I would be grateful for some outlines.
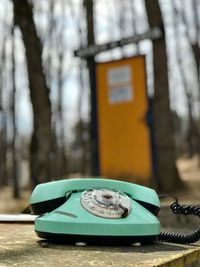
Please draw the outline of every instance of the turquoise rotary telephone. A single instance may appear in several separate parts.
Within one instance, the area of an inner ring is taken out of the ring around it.
[[[188,235],[182,235],[167,233],[160,233],[160,223],[156,216],[160,208],[160,201],[155,191],[149,188],[131,183],[114,180],[90,178],[84,178],[82,179],[73,179],[63,180],[41,184],[36,187],[33,192],[30,199],[30,204],[33,214],[39,215],[35,221],[35,230],[38,236],[53,242],[72,243],[83,242],[89,244],[115,244],[146,243],[152,242],[157,240],[180,243],[189,243],[199,241],[200,233],[198,229],[194,234]],[[184,210],[188,214],[200,215],[200,213],[194,214],[193,208],[180,206],[176,200],[172,208],[174,212],[184,214]]]

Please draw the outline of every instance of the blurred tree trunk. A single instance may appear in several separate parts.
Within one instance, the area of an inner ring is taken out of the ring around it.
[[[57,164],[58,172],[58,176],[61,177],[65,177],[67,174],[67,158],[66,154],[65,137],[64,125],[63,110],[63,89],[64,77],[63,73],[64,67],[64,51],[65,53],[64,45],[64,41],[62,36],[62,32],[60,32],[59,36],[59,40],[60,44],[58,44],[58,57],[59,63],[58,61],[57,81],[58,96],[57,111],[57,116],[58,116],[57,120],[58,136],[57,135],[58,141],[58,156],[57,154],[58,160]]]
[[[83,117],[82,116],[82,108],[84,101],[84,78],[84,69],[83,62],[80,62],[79,65],[79,90],[78,105],[77,110],[78,108],[78,114],[77,127],[79,131],[78,135],[81,148],[82,152],[80,167],[80,170],[83,175],[87,173],[88,167],[88,161],[87,157],[88,153],[88,143],[85,137],[85,132],[87,132],[87,125],[84,121]]]
[[[195,33],[196,33],[195,40],[192,42],[191,40],[191,45],[195,61],[196,67],[198,84],[199,98],[199,107],[200,105],[200,21],[199,14],[200,6],[200,2],[196,0],[193,0],[192,3],[194,17]],[[194,143],[195,149],[194,147],[194,152],[200,155],[200,145],[199,140],[200,136],[199,129],[195,123],[196,122],[193,122],[192,132],[194,139]],[[199,161],[200,163],[200,158]]]
[[[88,158],[88,148],[89,144],[88,142],[88,138],[86,138],[86,134],[88,131],[88,125],[85,121],[82,115],[82,110],[84,103],[85,90],[86,88],[84,81],[84,71],[86,66],[84,60],[80,58],[78,73],[79,94],[77,104],[77,110],[78,116],[77,125],[75,126],[75,130],[77,127],[78,131],[78,138],[80,143],[81,151],[80,168],[80,172],[84,175],[88,173],[88,169],[90,168]],[[78,20],[76,26],[76,30],[79,34],[79,46],[80,48],[85,46],[85,42],[83,32],[82,25],[82,19]],[[70,8],[72,16],[74,16],[72,2],[70,2],[71,4]],[[84,13],[82,8],[81,10],[81,14],[80,14],[83,20]]]
[[[31,178],[34,186],[39,183],[47,181],[49,178],[49,156],[51,149],[51,105],[49,95],[49,90],[47,86],[42,64],[42,50],[40,40],[37,35],[35,24],[33,18],[32,6],[28,0],[13,0],[14,10],[14,14],[15,24],[18,25],[21,31],[26,53],[30,91],[30,95],[33,109],[33,131],[31,145],[31,158],[30,162],[31,166]]]
[[[94,56],[92,56],[87,58],[87,65],[89,74],[90,96],[90,130],[89,128],[90,136],[90,146],[91,168],[91,175],[95,175],[93,176],[99,175],[99,168],[98,161],[99,163],[98,154],[98,141],[97,120],[97,110],[96,89],[96,79],[95,60]],[[87,37],[87,45],[91,45],[95,44],[94,27],[93,1],[94,0],[83,0],[84,5],[86,12]]]
[[[121,39],[125,37],[126,35],[126,2],[124,1],[120,1],[116,2],[115,6],[118,19],[118,23],[119,27],[120,37]],[[126,51],[124,47],[125,46],[121,46],[121,52],[122,58],[125,57],[126,57]]]
[[[7,143],[7,127],[6,112],[3,101],[3,88],[5,88],[4,75],[5,68],[6,64],[6,37],[4,37],[2,41],[2,49],[0,57],[0,187],[8,184],[8,179],[7,160],[7,152],[8,148]]]
[[[137,27],[136,23],[137,19],[135,6],[136,2],[135,0],[133,1],[134,0],[129,0],[130,2],[130,6],[132,17],[132,25],[133,35],[137,35]],[[136,49],[136,53],[139,54],[140,54],[139,42],[136,42],[134,45],[134,46]]]
[[[12,56],[11,54],[12,60],[12,83],[11,102],[11,113],[12,121],[13,133],[11,146],[12,154],[12,171],[13,191],[13,197],[15,198],[19,198],[20,194],[19,189],[19,183],[17,157],[16,145],[17,135],[16,116],[16,87],[15,72],[16,74],[15,68],[16,64],[15,59],[15,43],[14,28],[14,24],[11,31],[12,35]]]
[[[44,61],[44,66],[47,83],[47,86],[51,89],[52,86],[53,88],[54,78],[54,70],[53,59],[55,56],[52,52],[54,49],[55,43],[60,40],[57,39],[59,38],[55,38],[56,23],[55,14],[55,4],[56,4],[54,0],[49,0],[48,3],[48,9],[47,13],[48,17],[48,25],[46,33],[45,38],[46,39],[48,44],[48,48],[45,63]],[[59,177],[59,172],[57,164],[58,160],[58,139],[56,134],[57,126],[57,106],[52,101],[52,142],[51,155],[49,159],[49,172],[51,177]]]
[[[199,98],[198,97],[199,103],[199,107],[200,105],[200,38],[199,40],[200,32],[200,25],[199,12],[200,4],[199,0],[194,0],[192,1],[191,1],[193,13],[193,23],[192,28],[191,26],[188,22],[186,15],[186,14],[182,8],[181,12],[179,12],[176,8],[174,3],[173,2],[173,7],[176,13],[176,18],[178,14],[179,16],[180,14],[182,22],[185,26],[185,33],[189,43],[190,44],[192,53],[193,53],[195,64],[197,75],[198,86],[198,90]],[[200,151],[199,138],[200,136],[199,129],[194,123],[193,125],[189,125],[188,137],[190,144],[192,139],[193,139],[193,148],[194,146],[193,152],[194,152],[200,155]],[[195,34],[194,39],[190,34],[191,28],[193,29],[192,30]],[[185,6],[185,11],[187,11],[187,9]],[[200,109],[199,112],[200,114]]]
[[[55,11],[56,10],[55,6],[56,4],[54,0],[49,1],[49,14],[48,32],[47,34],[49,50],[48,52],[46,68],[48,75],[48,80],[49,84],[56,86],[56,100],[52,108],[53,109],[52,124],[52,136],[53,134],[52,143],[52,153],[50,161],[51,163],[51,173],[53,177],[57,177],[59,178],[66,177],[67,173],[67,157],[66,152],[65,133],[64,122],[63,99],[63,90],[65,75],[65,71],[67,72],[65,68],[65,54],[66,50],[63,30],[65,27],[65,13],[67,9],[66,2],[65,0],[60,1],[61,13],[62,21],[58,22],[56,18]],[[52,48],[56,53],[57,63],[55,68],[54,60],[55,54],[52,54]]]
[[[163,29],[163,33],[162,37],[156,40],[153,40],[153,56],[154,78],[154,90],[153,111],[155,139],[156,152],[157,170],[157,174],[159,182],[159,186],[161,190],[171,190],[177,188],[181,184],[175,163],[175,151],[174,136],[174,132],[170,107],[168,77],[167,57],[166,50],[165,32],[160,8],[158,0],[145,0],[147,15],[150,28],[151,27],[159,26]]]
[[[8,178],[7,161],[7,152],[8,148],[7,141],[8,143],[7,136],[7,122],[5,112],[4,110],[0,110],[0,149],[1,147],[0,152],[0,187],[7,185],[8,185]]]
[[[55,42],[54,37],[53,35],[55,27],[56,26],[54,14],[55,6],[55,1],[53,0],[49,0],[48,3],[49,3],[48,16],[48,27],[46,33],[46,39],[48,39],[48,42],[49,48],[45,64],[45,71],[47,83],[50,89],[51,87],[51,82],[53,66],[52,68],[53,55],[52,50],[53,50],[54,40]]]
[[[200,39],[199,41],[200,33],[200,20],[199,16],[200,2],[197,0],[193,0],[192,3],[194,17],[195,33],[196,33],[195,40],[191,41],[191,45],[195,60],[197,72],[197,74],[199,85],[199,95],[200,93]]]
[[[179,13],[173,0],[171,2],[171,3],[173,10],[173,25],[175,33],[176,43],[175,49],[178,65],[180,72],[183,84],[183,87],[187,103],[188,115],[188,126],[186,139],[188,148],[188,153],[191,158],[195,153],[200,153],[199,139],[199,135],[197,126],[195,122],[194,113],[194,104],[193,106],[194,99],[192,93],[193,89],[189,88],[186,75],[185,75],[183,58],[181,56],[181,52],[180,54],[181,48],[181,37],[178,30],[178,25],[180,25],[179,16],[180,18]],[[182,21],[182,22],[186,23],[186,18],[184,18],[182,13],[181,17]],[[187,31],[187,38],[189,38],[189,34]]]

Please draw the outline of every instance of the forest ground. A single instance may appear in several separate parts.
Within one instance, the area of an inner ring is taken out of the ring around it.
[[[185,184],[185,188],[172,193],[172,195],[178,197],[180,204],[181,202],[195,204],[200,204],[200,159],[195,155],[192,159],[185,158],[181,158],[177,160],[177,165],[181,178]],[[12,198],[12,189],[9,187],[5,187],[0,190],[0,213],[20,213],[27,207],[31,192],[28,190],[22,190],[20,199],[16,200]],[[165,193],[171,193],[170,191]]]

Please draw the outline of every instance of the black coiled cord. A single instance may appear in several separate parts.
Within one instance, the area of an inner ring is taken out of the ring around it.
[[[194,233],[188,234],[179,234],[175,233],[161,232],[157,239],[158,241],[174,243],[185,244],[193,243],[198,241],[199,239],[200,241],[200,226]],[[181,205],[176,201],[170,206],[173,212],[173,213],[177,214],[190,215],[194,215],[200,217],[200,207],[194,206],[187,206]]]

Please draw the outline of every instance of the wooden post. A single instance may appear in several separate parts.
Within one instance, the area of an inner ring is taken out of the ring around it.
[[[94,55],[92,55],[86,58],[89,76],[90,94],[90,102],[91,106],[90,115],[90,130],[89,128],[90,136],[90,140],[91,168],[91,175],[95,176],[99,175],[99,165],[98,144],[98,140],[97,119],[97,109],[96,88],[96,76],[95,63],[95,59]],[[86,10],[87,36],[87,42],[88,46],[90,45],[94,45],[95,43],[94,28],[93,7],[93,0],[84,0],[84,6]]]

